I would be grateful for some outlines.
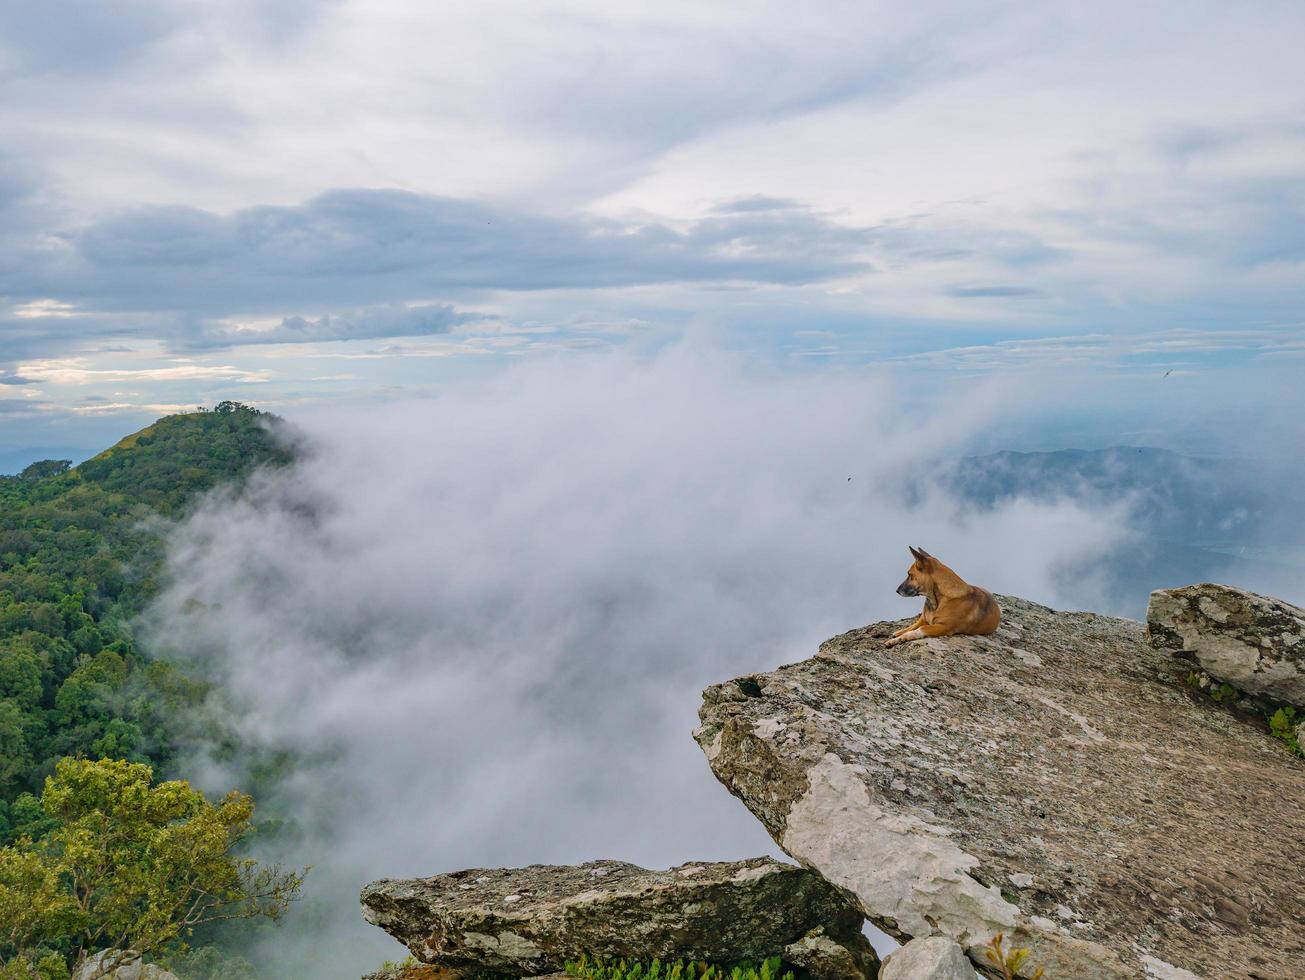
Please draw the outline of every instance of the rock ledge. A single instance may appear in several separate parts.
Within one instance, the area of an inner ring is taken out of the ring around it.
[[[1147,643],[1141,623],[1083,613],[1062,613],[1013,597],[1000,597],[1005,621],[993,636],[931,639],[885,650],[883,640],[897,624],[882,623],[828,640],[813,659],[706,689],[696,734],[717,777],[760,819],[783,850],[853,896],[868,917],[899,939],[940,934],[954,939],[980,964],[985,941],[1001,930],[1011,945],[1031,947],[1028,971],[1042,965],[1051,978],[1198,977],[1300,977],[1305,959],[1305,888],[1305,766],[1261,730],[1193,694],[1173,672],[1182,665]]]
[[[873,975],[878,960],[860,932],[862,916],[841,892],[811,871],[765,858],[744,861],[688,864],[664,871],[650,871],[623,862],[597,861],[577,866],[533,866],[516,869],[475,869],[423,879],[377,881],[364,887],[361,897],[364,917],[405,944],[419,961],[458,970],[532,976],[560,970],[566,961],[586,955],[632,959],[758,960],[796,946],[793,953],[810,957],[813,963],[857,963],[859,976]],[[833,945],[843,949],[845,956],[831,955]]]

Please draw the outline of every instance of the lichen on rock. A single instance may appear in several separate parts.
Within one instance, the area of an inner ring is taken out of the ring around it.
[[[860,933],[851,936],[835,934],[821,925],[779,951],[784,963],[800,968],[814,980],[863,980],[876,977],[879,965],[878,958]]]
[[[1247,694],[1296,706],[1305,706],[1305,610],[1279,599],[1262,596],[1225,585],[1206,583],[1152,592],[1147,609],[1147,636],[1154,647],[1191,652],[1206,674]]]
[[[860,962],[871,977],[878,960],[861,933],[862,915],[843,893],[809,870],[762,857],[745,861],[691,863],[664,871],[651,871],[617,861],[597,861],[575,866],[532,866],[514,869],[475,869],[423,879],[383,880],[367,885],[361,894],[364,917],[405,944],[419,961],[458,970],[532,976],[559,970],[582,955],[642,960],[760,961],[794,944],[819,937],[845,948],[848,962]],[[811,971],[824,980],[844,980],[844,973]],[[809,942],[800,951],[818,952]]]

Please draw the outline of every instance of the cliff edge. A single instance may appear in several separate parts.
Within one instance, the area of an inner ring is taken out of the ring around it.
[[[929,639],[886,650],[882,643],[897,623],[880,623],[828,640],[810,660],[707,688],[696,736],[719,780],[760,819],[782,850],[847,892],[871,920],[900,939],[940,934],[956,939],[975,963],[984,963],[983,946],[997,931],[1030,950],[1022,976],[1042,966],[1050,978],[1305,978],[1305,764],[1249,717],[1230,711],[1184,683],[1190,665],[1148,644],[1142,623],[1085,613],[1058,612],[1014,597],[999,597],[1006,616],[993,636]]]

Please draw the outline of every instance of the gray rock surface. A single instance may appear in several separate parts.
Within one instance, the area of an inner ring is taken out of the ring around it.
[[[1158,648],[1190,651],[1207,674],[1247,694],[1305,707],[1305,610],[1286,602],[1222,585],[1204,583],[1181,588],[1155,591],[1151,595],[1147,612],[1148,640]]]
[[[73,980],[98,980],[102,978],[114,980],[180,980],[175,974],[157,965],[144,963],[139,958],[129,959],[124,957],[121,965],[105,973],[105,967],[117,962],[122,955],[122,951],[117,949],[99,951],[88,957],[73,976]]]
[[[1060,613],[1014,597],[1000,597],[1005,621],[993,636],[935,638],[887,650],[882,644],[896,624],[882,623],[833,638],[810,660],[707,688],[696,735],[718,779],[747,805],[786,852],[851,894],[871,920],[901,940],[938,933],[957,939],[975,963],[983,963],[983,944],[1000,930],[1010,946],[1030,947],[1027,974],[1041,965],[1052,980],[1159,976],[1173,968],[1207,978],[1300,976],[1305,962],[1305,765],[1265,732],[1187,688],[1172,657],[1148,645],[1141,623],[1082,613]],[[1032,877],[1028,889],[1011,885],[1014,875]]]
[[[821,925],[797,941],[777,951],[788,965],[800,967],[816,980],[865,980],[876,977],[879,967],[879,961],[869,944],[859,932],[852,937],[834,935]]]
[[[940,936],[915,938],[886,957],[880,971],[878,980],[975,980],[975,970],[961,947],[953,940]]]
[[[476,869],[423,879],[378,881],[364,887],[361,897],[364,917],[399,940],[422,962],[458,969],[491,971],[523,976],[547,973],[584,954],[639,959],[757,960],[779,952],[820,927],[875,968],[878,960],[860,932],[862,916],[843,894],[812,872],[763,857],[745,861],[689,864],[663,871],[651,871],[621,862],[597,861],[577,866],[533,866],[517,869]]]

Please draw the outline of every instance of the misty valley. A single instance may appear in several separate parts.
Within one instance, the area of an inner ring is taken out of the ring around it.
[[[908,613],[893,592],[906,539],[925,541],[993,588],[1061,608],[1142,619],[1150,592],[1210,579],[1299,599],[1301,530],[1273,473],[1247,487],[1244,462],[1132,447],[946,458],[946,446],[916,442],[909,476],[863,453],[864,438],[881,424],[886,403],[856,387],[826,392],[798,379],[776,389],[721,368],[684,368],[700,383],[631,363],[622,376],[581,376],[586,397],[559,405],[551,378],[504,392],[475,390],[424,406],[392,406],[297,426],[237,403],[165,418],[75,467],[39,460],[0,481],[0,907],[16,923],[7,942],[50,978],[136,948],[183,979],[358,975],[394,956],[395,946],[359,915],[357,891],[366,881],[460,870],[614,858],[648,867],[744,860],[790,843],[719,790],[691,739],[699,690],[809,655],[823,637]],[[416,899],[377,892],[368,919],[404,937]],[[1005,630],[1072,630],[1032,606]],[[783,966],[819,977],[834,969],[794,946]],[[157,856],[190,834],[194,868]],[[770,942],[727,957],[759,962],[784,951]],[[111,865],[77,859],[78,846],[120,854]],[[523,958],[498,968],[522,976],[552,960]],[[1110,642],[1132,649],[1135,628],[1122,621]],[[665,408],[655,427],[637,421],[650,400]],[[1008,655],[1035,661],[1068,638]],[[754,939],[781,927],[747,919]],[[713,875],[755,877],[728,863]]]

